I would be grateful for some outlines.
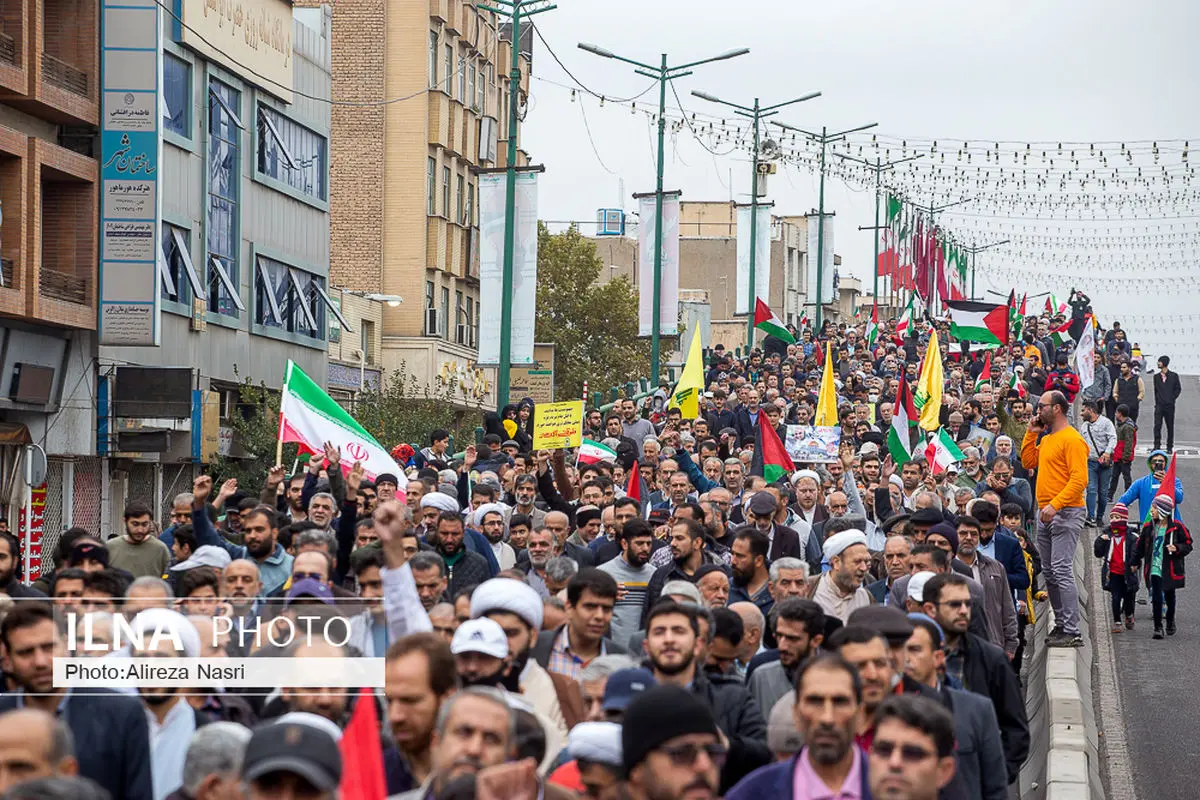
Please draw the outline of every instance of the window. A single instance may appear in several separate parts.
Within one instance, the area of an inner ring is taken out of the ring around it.
[[[468,183],[464,224],[469,227],[473,227],[475,223],[474,212],[475,188],[473,184]]]
[[[453,48],[450,44],[446,44],[444,48],[444,66],[445,70],[444,83],[444,90],[446,94],[452,96],[454,73],[454,52]]]
[[[437,31],[430,31],[429,43],[429,85],[432,90],[438,88],[438,55],[439,39]]]
[[[466,91],[463,97],[463,101],[464,105],[478,107],[478,100],[476,100],[476,68],[473,60],[468,66],[466,72]]]
[[[209,101],[208,188],[207,231],[208,275],[207,291],[209,312],[236,317],[245,308],[240,296],[238,265],[239,238],[238,227],[238,208],[240,193],[240,134],[244,127],[240,119],[240,93],[221,81],[209,79]]]
[[[434,307],[434,283],[431,281],[427,281],[426,285],[425,300],[425,306],[426,310],[433,309]]]
[[[459,56],[457,76],[458,82],[458,99],[465,105],[469,105],[471,96],[467,93],[466,82],[467,71],[466,68],[466,56]]]
[[[475,328],[474,299],[468,296],[466,299],[465,324],[467,329],[466,346],[475,347]]]
[[[436,160],[432,156],[427,159],[427,185],[428,194],[427,213],[431,216],[436,215],[437,206],[436,203]]]
[[[192,261],[189,247],[190,233],[185,229],[163,221],[161,225],[160,246],[161,250],[158,259],[161,293],[164,300],[182,303],[190,303],[193,296],[204,297],[206,292]]]
[[[459,344],[466,344],[466,331],[464,301],[463,291],[456,291],[456,296],[455,341]]]
[[[449,325],[447,324],[449,308],[449,298],[450,292],[449,288],[443,287],[441,297],[441,316],[443,332],[448,340],[449,338]]]
[[[341,339],[342,328],[340,323],[341,313],[342,297],[330,298],[331,306],[327,315],[328,333],[327,339],[331,343],[339,343]]]
[[[331,329],[336,320],[339,331],[352,332],[350,327],[326,291],[324,278],[259,254],[257,258],[255,322],[259,325],[320,340],[324,339],[327,314],[333,316],[329,324]]]
[[[190,118],[191,100],[191,67],[188,62],[168,52],[163,52],[162,125],[165,131],[169,131],[186,138],[191,138],[191,122]]]
[[[450,220],[450,179],[451,171],[449,167],[443,167],[442,172],[442,216]]]
[[[328,144],[326,138],[261,103],[258,108],[259,113],[257,171],[289,186],[307,196],[322,201],[328,200],[326,175]]]
[[[485,88],[484,67],[481,63],[477,79],[477,96],[476,103],[479,113],[486,113],[485,104]]]
[[[466,224],[465,215],[465,180],[463,175],[456,175],[456,208],[457,218],[460,224]]]
[[[360,346],[366,362],[373,363],[376,361],[376,357],[374,345],[374,337],[375,323],[370,320],[363,319],[361,322]]]

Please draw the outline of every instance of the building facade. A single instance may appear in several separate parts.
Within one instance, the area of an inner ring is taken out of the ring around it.
[[[243,0],[244,13],[276,20],[287,35],[280,50],[261,46],[253,64],[205,51],[184,34],[199,34],[212,43],[232,34],[233,25],[219,27],[218,15],[205,18],[203,2],[183,5],[182,23],[162,13],[162,88],[161,227],[158,280],[162,309],[160,347],[99,347],[99,454],[107,457],[109,496],[106,518],[116,527],[127,498],[149,503],[159,519],[175,494],[190,487],[195,464],[217,456],[249,456],[234,439],[229,421],[238,411],[238,385],[244,381],[279,388],[289,359],[324,386],[328,376],[328,341],[359,336],[360,313],[349,323],[329,282],[330,182],[331,12],[326,8],[294,9],[288,0]],[[143,405],[129,416],[123,368],[154,367],[168,416]],[[190,415],[179,417],[180,405],[169,405],[189,381],[194,394]],[[290,73],[290,86],[269,77]]]
[[[403,3],[384,0],[347,0],[333,4],[334,92],[338,97],[361,105],[340,105],[333,109],[332,251],[330,272],[337,283],[351,289],[403,296],[403,304],[383,309],[382,364],[387,375],[402,367],[433,395],[445,396],[461,407],[495,406],[494,371],[475,367],[480,313],[479,280],[478,171],[506,164],[510,72],[514,49],[502,20],[464,0],[431,0],[427,3]],[[522,36],[516,54],[521,76],[521,104],[527,95],[532,37]],[[528,164],[528,156],[518,150],[517,165]]]
[[[0,24],[0,317],[0,514],[14,530],[31,529],[36,537],[69,524],[98,525],[101,469],[96,453],[91,398],[95,398],[95,356],[97,319],[97,213],[99,169],[95,135],[100,114],[97,5],[79,0],[33,0],[5,5]],[[34,489],[31,525],[25,525],[20,508],[26,493],[20,477],[27,443],[41,447],[49,457],[45,486]]]

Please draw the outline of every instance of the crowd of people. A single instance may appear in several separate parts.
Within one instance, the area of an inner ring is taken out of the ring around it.
[[[719,798],[1007,798],[1031,749],[1021,672],[1033,647],[1079,647],[1084,637],[1072,560],[1084,530],[1094,530],[1117,630],[1133,629],[1139,573],[1150,589],[1156,638],[1176,631],[1175,600],[1192,540],[1182,520],[1183,490],[1164,494],[1179,384],[1164,356],[1154,381],[1155,417],[1167,426],[1167,450],[1150,454],[1148,475],[1131,480],[1144,384],[1125,334],[1115,322],[1096,349],[1095,380],[1081,387],[1063,315],[1028,317],[1003,347],[978,352],[950,339],[946,321],[917,318],[900,337],[895,325],[831,324],[736,355],[717,344],[709,354],[698,414],[672,407],[670,388],[585,413],[584,436],[615,456],[583,459],[568,450],[534,451],[532,400],[487,415],[482,441],[452,454],[447,431],[432,431],[427,446],[396,449],[404,474],[365,475],[330,442],[295,476],[276,464],[251,491],[201,475],[175,502],[159,536],[149,506],[128,503],[122,533],[103,542],[93,531],[72,528],[59,539],[49,571],[30,586],[19,579],[19,540],[0,531],[0,590],[10,598],[0,625],[0,798],[222,798]],[[133,648],[132,656],[383,658],[385,680],[379,689],[197,686],[85,692],[54,687],[53,658],[80,652],[70,633],[112,643],[120,616],[138,630],[167,627],[178,634],[186,652]],[[813,422],[825,374],[833,377],[839,430],[836,459],[793,463],[778,480],[764,477],[764,439]],[[939,337],[944,379],[936,421],[963,458],[944,464],[925,443],[930,431],[893,429],[898,402],[914,392],[931,337]],[[308,616],[341,621],[345,637],[278,646],[252,634]],[[1046,641],[1033,642],[1031,624],[1049,601],[1056,625]],[[61,621],[70,611],[89,623],[68,628]],[[1108,503],[1123,474],[1126,494]]]

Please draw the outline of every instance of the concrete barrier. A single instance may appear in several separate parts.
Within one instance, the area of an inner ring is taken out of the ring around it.
[[[1030,665],[1025,677],[1027,713],[1031,738],[1030,755],[1017,779],[1021,800],[1105,800],[1100,767],[1097,730],[1092,690],[1093,643],[1096,636],[1108,636],[1107,630],[1094,624],[1091,609],[1093,591],[1090,529],[1086,529],[1075,555],[1074,568],[1079,594],[1085,644],[1080,648],[1047,648],[1044,641],[1053,623],[1053,614],[1048,603],[1039,604],[1037,622],[1034,628]]]

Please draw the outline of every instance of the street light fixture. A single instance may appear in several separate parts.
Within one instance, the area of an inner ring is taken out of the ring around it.
[[[690,93],[698,98],[732,108],[735,113],[751,120],[754,128],[753,139],[750,228],[749,235],[749,251],[747,305],[747,349],[753,349],[755,333],[754,327],[756,291],[756,260],[757,218],[759,190],[758,184],[759,152],[759,126],[761,121],[778,113],[779,109],[821,96],[821,92],[813,92],[797,98],[765,107],[760,106],[759,98],[755,98],[752,106],[744,106],[724,100],[705,92],[694,90]],[[769,292],[765,302],[770,303]]]
[[[830,134],[824,126],[819,134],[774,120],[776,125],[786,130],[802,133],[821,145],[819,165],[818,242],[815,323],[816,330],[821,329],[823,313],[822,292],[824,236],[824,195],[826,156],[827,146],[831,143],[842,140],[849,134],[875,128],[879,123],[870,123]]]
[[[675,66],[669,66],[667,53],[662,54],[659,65],[655,66],[624,57],[593,44],[579,43],[578,48],[600,57],[622,61],[635,67],[635,73],[657,80],[659,84],[658,132],[657,151],[655,205],[655,233],[650,377],[652,382],[660,380],[660,336],[661,314],[660,302],[662,286],[662,247],[663,177],[664,173],[666,90],[667,84],[672,80],[692,74],[691,68],[708,63],[730,59],[749,53],[749,48],[739,48],[712,57]]]

